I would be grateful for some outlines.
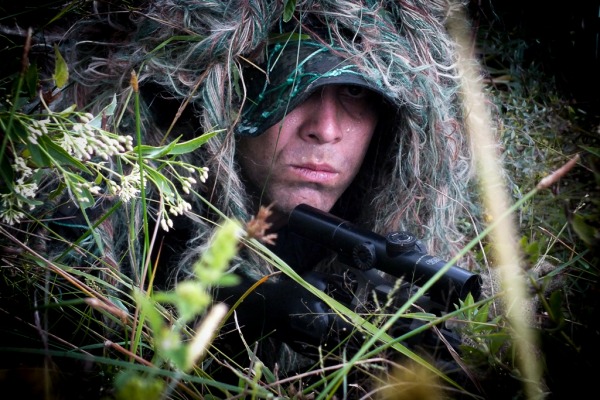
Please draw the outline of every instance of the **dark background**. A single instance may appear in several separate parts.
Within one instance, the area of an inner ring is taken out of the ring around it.
[[[484,29],[491,37],[502,34],[512,40],[521,39],[528,45],[523,54],[522,68],[527,69],[534,65],[549,75],[555,77],[557,87],[565,97],[596,116],[600,113],[600,2],[593,0],[574,0],[557,3],[539,0],[481,0],[471,1],[470,8],[475,27]]]

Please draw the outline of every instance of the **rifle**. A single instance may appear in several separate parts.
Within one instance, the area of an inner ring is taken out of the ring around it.
[[[288,224],[290,231],[327,248],[337,254],[340,260],[348,269],[340,276],[329,276],[326,285],[326,292],[338,301],[356,309],[361,303],[355,293],[375,293],[384,303],[393,292],[394,305],[401,304],[411,297],[416,287],[430,280],[448,262],[424,252],[418,240],[410,233],[403,231],[393,232],[383,236],[357,226],[338,217],[302,203],[292,211],[289,217]],[[481,277],[453,264],[439,279],[432,284],[427,294],[418,300],[416,305],[428,312],[440,315],[450,309],[459,299],[464,300],[470,292],[476,300],[481,293]],[[408,323],[404,321],[394,327],[390,334],[398,336],[416,327],[414,322]],[[416,339],[419,343],[437,347],[438,337],[430,333]],[[377,270],[404,280],[400,290],[393,287],[393,282],[384,278]],[[450,331],[442,329],[443,336],[456,348],[461,341]]]

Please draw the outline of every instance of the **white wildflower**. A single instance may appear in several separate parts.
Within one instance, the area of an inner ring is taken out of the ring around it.
[[[199,177],[201,182],[204,183],[205,183],[208,178],[208,174],[209,170],[207,167],[204,167],[199,169],[200,177]]]
[[[141,185],[141,179],[139,167],[138,165],[135,165],[132,170],[130,174],[122,177],[121,182],[121,189],[118,193],[119,196],[124,203],[129,202],[133,198],[137,196],[141,191],[140,189]]]
[[[95,118],[94,117],[91,113],[83,113],[85,114],[80,114],[79,117],[80,121],[86,124],[88,123]]]
[[[169,211],[172,215],[178,216],[176,215],[183,215],[185,211],[190,211],[192,208],[191,204],[187,202],[181,198],[178,198],[177,204],[173,204],[170,208]]]
[[[20,174],[23,180],[24,179],[32,175],[33,171],[30,167],[26,165],[25,160],[21,157],[17,156],[13,165],[13,168],[15,172],[20,173]]]
[[[51,121],[50,120],[49,118],[47,118],[37,121],[38,122],[37,125],[41,130],[43,133],[44,134],[48,134],[47,124]]]
[[[38,185],[35,181],[31,183],[24,184],[18,184],[14,187],[14,191],[22,196],[26,198],[35,198],[38,189]]]
[[[22,212],[23,203],[19,197],[12,193],[1,194],[1,202],[4,210],[0,211],[0,220],[7,224],[12,225],[19,223],[26,215]]]
[[[94,137],[96,136],[95,133],[96,132],[94,127],[86,123],[83,126],[82,134],[89,137]]]
[[[94,195],[99,195],[101,191],[101,188],[98,186],[93,186],[89,185],[91,186],[87,189]]]
[[[9,208],[12,207],[13,202],[13,198],[16,197],[11,193],[6,193],[4,194],[0,194],[1,199],[3,207],[5,208]]]
[[[39,137],[41,137],[43,134],[42,130],[30,125],[28,125],[27,128],[31,135]],[[35,125],[37,121],[33,119],[32,124],[33,125]]]
[[[74,155],[78,156],[81,160],[88,160],[92,158],[93,152],[88,152],[88,148],[86,139],[85,138],[79,137],[74,137],[73,140]]]
[[[5,223],[9,225],[13,225],[17,224],[25,217],[24,213],[18,210],[11,208],[9,208],[4,210],[0,211],[0,220]]]
[[[161,226],[163,230],[168,232],[169,230],[169,228],[165,219],[163,217],[161,220]]]
[[[116,195],[121,191],[121,186],[119,185],[115,182],[113,180],[107,179],[106,181],[107,187],[107,191],[109,194]]]
[[[80,161],[89,160],[93,154],[93,149],[90,149],[86,140],[86,139],[79,136],[73,135],[68,132],[63,132],[62,138],[56,143],[63,148],[68,154],[76,158]]]
[[[84,128],[84,125],[80,123],[75,123],[71,128],[72,131],[80,135]]]

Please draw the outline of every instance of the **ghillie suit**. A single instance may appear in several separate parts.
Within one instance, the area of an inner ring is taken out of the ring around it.
[[[430,253],[449,259],[464,245],[466,237],[459,224],[469,225],[478,208],[472,202],[472,160],[470,144],[464,129],[454,48],[455,44],[444,30],[444,20],[455,4],[450,1],[298,1],[290,21],[283,23],[284,6],[280,1],[225,1],[157,0],[125,13],[98,12],[97,19],[82,20],[69,34],[64,46],[74,85],[63,94],[62,104],[73,102],[97,115],[115,94],[122,108],[131,94],[130,76],[135,71],[143,102],[141,110],[143,140],[152,144],[164,143],[181,135],[185,140],[213,130],[221,131],[190,157],[189,162],[209,168],[208,180],[194,187],[203,197],[189,197],[193,209],[176,219],[172,231],[180,239],[167,245],[180,247],[171,252],[177,255],[167,260],[163,253],[160,267],[166,282],[185,279],[193,263],[206,248],[220,214],[242,221],[249,221],[257,212],[255,200],[246,188],[235,158],[236,135],[256,132],[274,121],[256,121],[251,118],[252,106],[245,95],[249,87],[248,77],[264,66],[274,34],[311,34],[311,26],[318,22],[327,28],[319,45],[352,62],[356,71],[378,85],[391,103],[380,145],[374,148],[370,159],[353,184],[334,207],[335,213],[380,234],[402,229],[411,231],[424,242]],[[103,256],[111,254],[111,263],[138,277],[141,269],[131,248],[131,230],[118,226],[123,220],[115,217],[103,222]],[[254,280],[276,271],[274,267],[253,251],[241,251],[230,269]],[[284,348],[281,353],[265,352],[279,362],[283,371],[295,369],[294,354]],[[134,112],[126,110],[116,130],[134,135]],[[128,210],[135,215],[141,210]]]
[[[413,232],[424,241],[430,252],[446,257],[455,254],[464,243],[465,235],[457,226],[459,221],[468,222],[471,211],[476,215],[470,194],[472,173],[471,149],[462,123],[461,108],[458,97],[459,81],[454,72],[454,44],[445,32],[443,23],[453,3],[444,1],[421,2],[417,1],[396,2],[383,5],[379,2],[307,1],[296,4],[294,19],[317,18],[328,26],[337,51],[354,62],[360,72],[380,83],[398,108],[387,153],[378,155],[383,162],[365,184],[370,196],[361,202],[359,218],[352,218],[376,232],[384,233],[402,228]],[[264,46],[282,19],[283,8],[279,2],[236,2],[154,1],[142,12],[131,12],[130,16],[137,31],[127,36],[122,32],[123,42],[113,43],[84,41],[74,47],[74,98],[79,106],[105,105],[114,94],[123,99],[130,94],[130,71],[137,71],[140,89],[147,99],[148,108],[144,110],[144,139],[150,142],[163,142],[168,129],[171,137],[182,135],[189,137],[217,129],[224,130],[193,156],[194,163],[209,167],[209,181],[200,189],[208,201],[227,216],[246,221],[257,212],[251,208],[234,159],[236,127],[244,101],[244,73],[264,61]],[[212,223],[201,221],[192,243],[204,243],[212,230]],[[253,276],[263,276],[265,266],[255,260],[242,268]],[[186,260],[194,259],[202,250],[201,246],[187,254]],[[121,129],[132,129],[133,122],[128,120]],[[195,204],[194,212],[205,209],[203,204]],[[98,31],[95,20],[87,23]],[[82,61],[93,56],[93,64]]]

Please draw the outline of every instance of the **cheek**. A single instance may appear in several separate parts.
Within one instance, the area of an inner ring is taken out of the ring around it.
[[[276,142],[272,141],[268,129],[265,133],[257,137],[240,139],[237,150],[246,165],[260,165],[264,164],[266,159],[274,153]]]
[[[361,130],[358,134],[353,144],[354,153],[358,159],[363,159],[367,152],[369,146],[373,137],[377,119],[375,118],[368,121],[364,121],[360,126]]]
[[[236,151],[239,156],[238,161],[245,174],[252,184],[258,186],[262,186],[271,169],[271,163],[276,152],[278,129],[274,129],[270,128],[261,135],[257,137],[245,138],[241,138],[238,143]]]
[[[372,119],[367,121],[363,121],[354,127],[360,128],[354,132],[354,139],[346,143],[346,148],[344,154],[347,154],[344,158],[346,169],[351,172],[352,179],[357,174],[363,162],[373,135],[377,118]]]

